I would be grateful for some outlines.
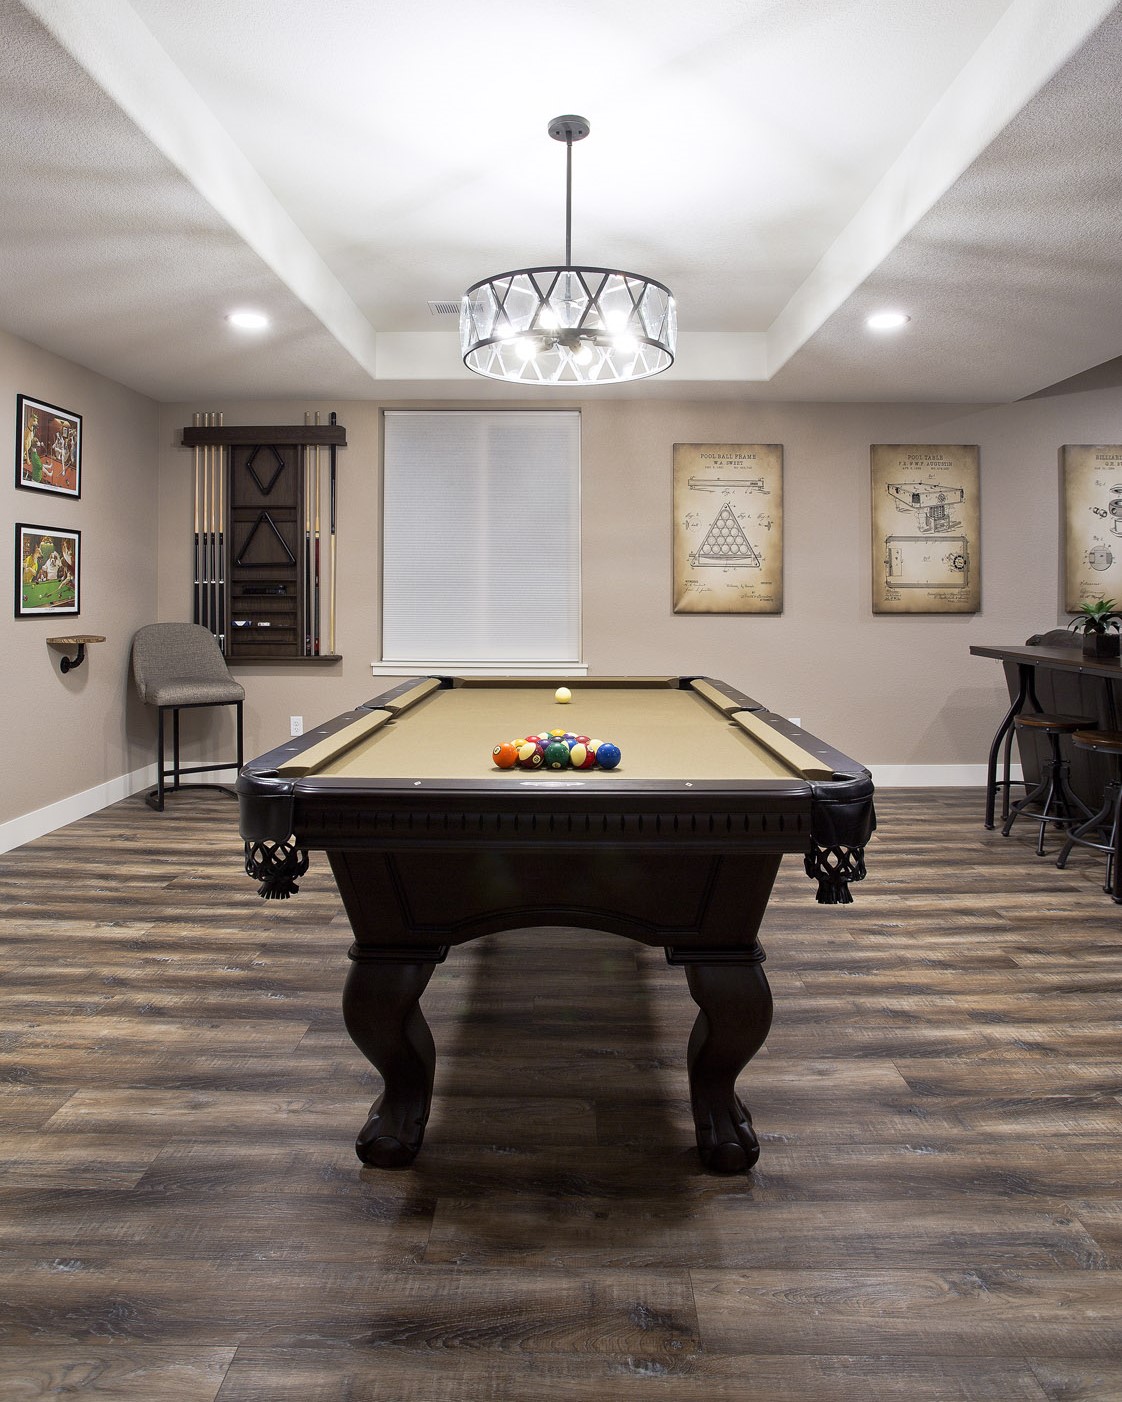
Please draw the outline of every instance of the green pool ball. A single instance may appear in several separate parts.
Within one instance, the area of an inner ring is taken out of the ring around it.
[[[570,750],[563,740],[552,740],[545,748],[544,758],[546,767],[557,770],[569,767],[570,763]]]

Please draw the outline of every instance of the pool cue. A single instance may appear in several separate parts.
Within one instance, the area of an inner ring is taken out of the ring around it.
[[[215,506],[216,484],[216,453],[213,445],[208,445],[209,461],[207,516],[207,625],[212,634],[216,632],[215,611]],[[217,415],[212,412],[208,417],[208,426],[215,426]]]
[[[334,656],[336,649],[336,463],[336,445],[332,442],[329,452],[329,529],[330,533],[329,556],[330,581],[329,590],[329,652]],[[337,417],[335,411],[331,411],[329,423],[334,427]]]
[[[209,629],[209,496],[210,452],[209,445],[204,443],[202,451],[202,488],[201,509],[202,531],[202,547],[200,624]],[[209,426],[211,417],[208,410],[203,416],[203,426]]]
[[[321,447],[317,441],[315,448],[314,499],[314,568],[313,591],[313,654],[318,655],[320,651],[320,507]],[[315,424],[319,425],[319,411],[315,412]]]
[[[223,653],[225,653],[226,630],[225,609],[225,566],[224,551],[226,486],[225,471],[225,454],[221,445],[216,445],[217,485],[217,605],[216,632]],[[223,415],[221,411],[217,416],[219,427],[223,421]]]
[[[193,622],[200,624],[201,583],[200,493],[200,446],[196,444],[193,450],[194,486],[193,509],[194,531],[194,577],[193,600]],[[200,414],[196,411],[193,416],[193,425],[197,428],[200,424]]]
[[[311,524],[309,466],[309,457],[307,445],[301,445],[301,452],[304,466],[303,479],[304,545],[304,566],[302,586],[302,593],[304,617],[304,643],[303,654],[308,657],[311,653],[311,640],[310,623],[311,601],[310,576],[311,566]],[[310,414],[305,410],[305,423],[310,424]]]

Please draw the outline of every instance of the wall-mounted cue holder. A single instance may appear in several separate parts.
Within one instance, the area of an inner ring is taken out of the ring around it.
[[[336,654],[336,491],[337,449],[346,446],[346,433],[331,413],[329,424],[306,422],[302,425],[224,426],[219,414],[199,413],[183,432],[182,443],[193,450],[194,484],[193,519],[193,619],[214,633],[228,659],[242,662],[257,660],[335,661]]]
[[[81,666],[86,658],[86,645],[101,642],[106,640],[104,635],[87,635],[50,636],[46,641],[50,647],[65,652],[60,661],[60,670],[64,674]],[[68,655],[73,652],[73,656]]]

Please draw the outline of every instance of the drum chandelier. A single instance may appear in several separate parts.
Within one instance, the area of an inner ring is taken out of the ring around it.
[[[471,285],[462,297],[460,319],[461,351],[466,368],[489,378],[536,385],[569,384],[589,385],[626,382],[656,375],[673,365],[676,343],[676,302],[667,286],[653,279],[627,271],[571,264],[572,145],[589,135],[590,125],[584,117],[566,115],[554,119],[547,127],[550,137],[567,145],[565,265],[527,268],[501,273]]]

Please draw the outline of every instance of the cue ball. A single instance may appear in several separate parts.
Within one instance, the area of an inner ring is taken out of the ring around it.
[[[555,701],[559,703],[568,703],[571,699],[571,692],[569,688],[563,686],[556,689],[555,694]]]

